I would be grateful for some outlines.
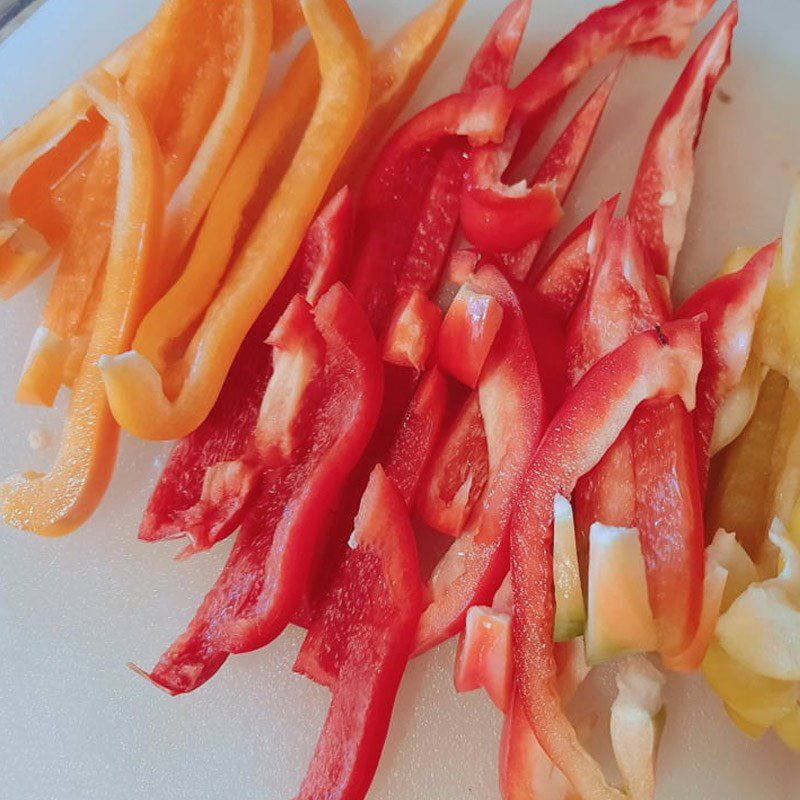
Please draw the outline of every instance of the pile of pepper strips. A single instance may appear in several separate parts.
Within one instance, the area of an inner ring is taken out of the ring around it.
[[[728,62],[737,9],[732,3],[691,57],[650,133],[625,217],[614,218],[618,196],[604,203],[543,262],[536,258],[583,163],[619,68],[615,68],[584,103],[531,175],[520,167],[570,89],[589,68],[615,52],[676,56],[714,0],[622,0],[579,23],[513,90],[507,83],[530,10],[529,0],[516,0],[502,13],[474,58],[460,91],[421,111],[390,138],[368,171],[364,166],[442,44],[463,2],[439,0],[371,56],[344,0],[189,2],[168,0],[151,25],[0,145],[0,184],[8,202],[0,247],[0,287],[8,297],[55,263],[55,279],[19,385],[19,400],[51,404],[61,384],[73,388],[68,420],[54,468],[47,476],[25,474],[2,485],[5,520],[47,536],[70,532],[92,512],[110,479],[119,425],[146,439],[180,438],[145,513],[139,537],[150,542],[188,535],[187,557],[239,531],[229,560],[193,620],[148,676],[173,694],[191,691],[213,676],[230,654],[263,647],[292,622],[309,628],[295,668],[333,692],[329,715],[299,797],[363,798],[375,771],[406,660],[462,631],[469,608],[493,602],[513,616],[513,660],[509,625],[490,645],[502,649],[494,661],[463,641],[459,654],[460,688],[495,687],[491,695],[510,719],[502,779],[506,797],[531,796],[522,744],[538,742],[583,798],[619,797],[577,739],[556,688],[552,532],[555,495],[571,496],[582,561],[592,521],[638,528],[660,652],[666,665],[683,671],[698,667],[714,629],[703,610],[704,543],[703,505],[716,412],[742,377],[776,246],[759,250],[740,271],[710,283],[676,311],[668,296],[691,199],[694,148],[714,85]],[[270,57],[305,20],[311,35],[276,91],[257,106]],[[414,515],[455,541],[423,584],[411,520]],[[197,48],[174,46],[190,34]]]

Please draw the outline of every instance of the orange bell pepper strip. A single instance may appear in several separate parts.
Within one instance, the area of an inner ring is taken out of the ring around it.
[[[171,439],[183,437],[199,425],[213,406],[234,356],[248,330],[284,276],[337,167],[362,122],[368,102],[370,69],[368,47],[345,0],[303,0],[302,6],[317,49],[321,76],[321,87],[315,110],[291,165],[200,324],[184,356],[175,364],[174,375],[164,380],[153,363],[135,350],[116,356],[112,353],[100,362],[111,408],[122,427],[145,439]],[[179,386],[170,398],[164,391],[171,378]]]
[[[226,51],[229,64],[219,64],[219,74],[233,72],[217,114],[209,126],[201,107],[220,101],[214,86],[198,91],[196,83],[205,79],[207,71],[202,47],[191,63],[175,63],[172,76],[151,68],[167,55],[163,48],[176,46],[175,36],[185,35],[178,26],[187,21],[177,14],[172,29],[164,36],[154,30],[149,49],[133,68],[127,84],[135,99],[142,98],[144,115],[152,121],[165,160],[164,189],[171,198],[167,207],[162,254],[163,272],[168,273],[200,219],[223,171],[240,139],[260,95],[268,64],[271,36],[271,6],[258,0],[231,0],[224,18],[231,20],[232,30],[225,32],[225,43],[218,41],[217,18],[220,8],[208,8],[198,30],[211,40],[207,47]],[[79,326],[91,328],[91,307],[88,302],[106,254],[114,208],[114,141],[105,139],[88,179],[45,309],[43,320],[32,343],[17,394],[18,401],[52,405],[61,384],[67,382],[67,363],[76,361],[85,346],[85,339],[77,335]],[[161,114],[158,107],[169,106],[166,95],[177,86],[183,99],[177,106],[200,106],[201,110],[183,115]],[[178,181],[175,167],[190,162],[185,176]],[[183,9],[193,5],[182,0]]]
[[[282,161],[279,151],[301,121],[307,122],[318,90],[319,76],[316,52],[310,42],[295,59],[282,85],[257,114],[210,205],[188,263],[175,283],[145,316],[134,340],[133,349],[151,361],[160,372],[165,369],[170,345],[186,332],[203,314],[222,280],[247,208],[261,186],[274,191],[272,175],[265,177],[264,170],[272,171],[272,161]],[[437,0],[391,38],[372,58],[372,80],[369,105],[364,123],[338,169],[330,187],[342,185],[357,172],[361,174],[370,152],[381,140],[410,98],[426,70],[439,51],[465,0]],[[276,38],[278,22],[276,7]]]
[[[118,439],[118,428],[109,410],[98,365],[101,354],[122,352],[129,345],[152,277],[153,257],[157,250],[157,235],[163,209],[161,186],[161,163],[157,144],[144,117],[127,91],[107,73],[100,71],[84,83],[86,92],[117,136],[118,163],[117,202],[105,278],[96,321],[86,356],[76,379],[63,435],[54,466],[48,474],[28,472],[10,478],[0,486],[0,502],[6,523],[47,536],[60,536],[73,530],[90,515],[98,503],[111,477]]]
[[[91,105],[77,82],[71,86],[24,125],[11,132],[0,144],[0,299],[7,299],[23,289],[53,262],[51,249],[62,244],[68,225],[66,221],[75,207],[58,207],[49,203],[49,191],[57,176],[71,169],[80,155],[81,145],[87,148],[100,138],[104,126],[85,119]],[[100,65],[104,70],[119,77],[125,75],[142,38],[140,34],[128,40]],[[81,140],[86,127],[92,130],[88,141]],[[73,134],[76,128],[80,129],[77,139]],[[34,169],[40,161],[44,161],[38,169]]]
[[[210,205],[187,264],[175,283],[150,310],[142,320],[132,347],[161,370],[165,369],[167,347],[200,318],[213,298],[228,265],[245,208],[257,189],[263,172],[299,120],[309,114],[317,92],[319,77],[316,52],[310,42],[295,59],[278,91],[269,98],[253,122]]]
[[[372,81],[369,110],[363,125],[339,167],[329,189],[329,197],[345,184],[358,186],[369,169],[376,149],[416,90],[423,76],[441,49],[466,0],[436,0],[394,35],[374,56],[372,62]]]

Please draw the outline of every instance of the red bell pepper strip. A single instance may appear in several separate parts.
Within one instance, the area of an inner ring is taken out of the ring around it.
[[[462,90],[469,91],[495,85],[504,85],[508,83],[520,44],[530,15],[532,0],[513,0],[505,9],[497,19],[486,38],[472,60]]]
[[[532,179],[532,186],[552,184],[558,203],[564,203],[582,167],[619,72],[618,66],[604,79],[574,116],[543,160]],[[530,272],[536,257],[546,237],[546,231],[544,236],[530,238],[518,251],[504,252],[500,259],[506,272],[518,280],[525,280]]]
[[[695,25],[711,8],[715,0],[622,0],[616,4],[602,8],[592,13],[552,48],[541,62],[517,87],[518,102],[515,111],[515,119],[523,128],[517,153],[525,154],[535,142],[551,114],[555,112],[564,93],[593,66],[612,53],[628,49],[673,58],[683,49]]]
[[[535,357],[522,307],[513,289],[500,272],[493,268],[484,268],[478,272],[475,282],[484,293],[491,293],[503,307],[503,322],[481,376],[478,388],[478,399],[484,420],[488,450],[489,476],[483,494],[465,530],[440,561],[429,582],[431,601],[421,616],[415,650],[419,654],[449,637],[463,624],[468,608],[488,601],[500,584],[508,568],[508,522],[520,479],[544,428],[543,396]]]
[[[464,170],[465,149],[460,142],[450,144],[440,156],[431,178],[426,196],[416,212],[403,270],[413,278],[415,285],[435,283],[442,270],[458,224],[461,192]],[[462,92],[472,92],[507,85],[520,43],[530,12],[531,0],[514,0],[500,16],[472,61],[462,87]],[[417,172],[416,179],[423,180],[423,176]],[[411,223],[414,215],[410,215],[406,223]]]
[[[501,141],[512,104],[511,94],[500,86],[476,92],[452,95],[428,107],[398,130],[381,153],[363,188],[356,234],[357,246],[354,270],[349,282],[356,297],[361,303],[378,335],[383,334],[397,297],[417,289],[427,294],[433,289],[438,278],[438,271],[407,269],[406,264],[419,214],[442,156],[450,145],[466,137],[476,142]]]
[[[435,347],[442,320],[442,313],[438,306],[422,292],[416,289],[409,295],[399,298],[389,323],[383,345],[383,360],[389,363],[422,371],[427,365]]]
[[[564,711],[557,691],[553,639],[555,603],[553,588],[553,506],[556,493],[569,497],[579,477],[590,471],[610,447],[641,402],[656,397],[680,396],[688,407],[693,407],[696,380],[702,361],[699,320],[668,323],[662,327],[636,335],[594,365],[577,384],[551,422],[529,465],[517,493],[517,505],[510,524],[512,579],[514,595],[513,635],[516,679],[526,715],[539,742],[583,798],[618,800],[622,796],[605,782],[599,765],[586,753]]]
[[[350,548],[338,571],[326,603],[312,623],[293,669],[331,688],[332,697],[330,709],[310,765],[296,800],[362,800],[369,789],[383,748],[397,691],[412,647],[422,601],[421,587],[414,534],[403,498],[379,465],[372,473],[356,516]]]
[[[364,313],[343,285],[337,284],[325,294],[312,313],[325,347],[324,370],[308,382],[309,406],[295,424],[303,430],[302,443],[279,464],[265,468],[259,487],[230,556],[218,580],[205,599],[187,630],[160,659],[149,678],[173,694],[191,691],[209,679],[223,664],[229,653],[249,651],[267,644],[283,630],[301,599],[317,553],[321,546],[330,508],[368,441],[380,407],[382,380],[378,350]]]
[[[489,469],[486,436],[477,393],[473,392],[467,398],[446,433],[438,444],[422,480],[416,503],[416,509],[423,521],[437,531],[457,537],[462,533],[475,505],[481,496],[487,481]]]
[[[632,223],[626,219],[616,219],[611,222],[603,243],[602,254],[590,280],[585,296],[569,321],[568,346],[569,377],[573,386],[587,370],[603,356],[620,346],[633,334],[649,329],[669,318],[670,312],[665,295],[655,275],[647,264]]]
[[[439,335],[437,347],[437,362],[442,369],[470,388],[476,387],[493,342],[502,324],[503,310],[499,301],[490,295],[481,293],[467,281],[459,290],[446,313]]]
[[[593,263],[600,254],[609,226],[620,197],[618,193],[610,199],[601,203],[597,210],[579,224],[565,239],[553,254],[535,282],[536,293],[548,302],[565,324],[575,309],[588,281]]]
[[[385,462],[386,472],[411,510],[423,471],[438,440],[446,412],[448,397],[448,387],[446,379],[437,368],[433,367],[425,374],[416,391],[390,448]]]
[[[702,287],[681,306],[677,313],[677,317],[688,318],[705,313],[707,320],[703,327],[704,363],[698,382],[697,406],[693,414],[694,426],[697,442],[697,459],[702,496],[707,486],[710,447],[717,411],[728,394],[741,380],[751,348],[755,326],[772,269],[778,244],[775,242],[760,249],[740,271],[720,277]]]
[[[308,230],[291,270],[241,346],[219,398],[208,418],[197,430],[177,443],[171,454],[147,507],[139,532],[139,538],[148,542],[176,538],[188,534],[194,543],[194,551],[211,545],[233,532],[230,514],[202,499],[207,470],[216,464],[236,461],[243,455],[255,428],[259,407],[272,371],[272,363],[264,341],[295,292],[305,291],[306,299],[313,304],[340,276],[349,247],[353,208],[351,195],[345,188],[331,200]]]
[[[501,148],[488,146],[473,154],[462,192],[461,221],[465,235],[478,248],[499,258],[509,275],[519,280],[524,280],[545,236],[562,219],[561,203],[566,197],[583,163],[619,70],[615,69],[601,84],[578,111],[544,159],[528,187],[523,181],[510,187],[503,183],[502,177],[516,143],[515,133],[509,135],[509,144]]]
[[[640,165],[628,210],[628,216],[633,220],[647,256],[657,273],[672,280],[679,251],[683,242],[694,175],[694,151],[698,143],[706,110],[717,81],[729,63],[733,30],[738,20],[738,6],[734,0],[701,43],[687,64],[651,130]]]

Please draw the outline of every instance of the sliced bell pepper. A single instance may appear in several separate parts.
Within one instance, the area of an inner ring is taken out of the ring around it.
[[[543,108],[577,80],[596,63],[616,51],[630,49],[663,57],[674,57],[683,49],[695,25],[710,9],[715,0],[622,0],[616,4],[602,8],[592,13],[551,49],[542,61],[517,87],[518,101],[515,117],[524,120],[529,119],[539,129],[534,132],[523,131],[522,142],[529,146],[532,132],[534,141],[545,119],[536,116],[536,112]],[[557,110],[555,106],[548,109],[551,113]]]
[[[235,0],[222,9],[207,8],[195,25],[206,39],[218,33],[214,29],[223,11],[227,64],[219,64],[219,74],[232,73],[223,97],[218,97],[206,76],[201,73],[199,89],[195,72],[206,70],[205,50],[200,46],[184,65],[185,57],[171,57],[178,62],[162,74],[146,65],[166,57],[165,48],[176,48],[175,31],[159,38],[159,28],[153,28],[152,41],[146,40],[141,57],[132,67],[126,83],[153,126],[165,160],[165,192],[168,199],[161,257],[169,269],[196,226],[224,167],[243,132],[259,96],[267,70],[271,37],[271,10],[257,0]],[[89,310],[89,300],[105,258],[113,213],[115,151],[113,139],[104,140],[87,176],[85,188],[48,299],[41,327],[29,353],[17,398],[51,405],[61,384],[65,382],[65,368],[80,321]],[[179,115],[174,119],[164,109],[203,106],[220,105],[217,113]],[[182,104],[165,104],[162,96],[171,90],[181,94]],[[160,288],[159,281],[151,289],[151,301]],[[208,47],[223,48],[223,43],[212,41]],[[173,25],[186,21],[179,17]]]
[[[303,5],[317,49],[321,75],[321,87],[315,110],[287,173],[206,313],[183,357],[172,366],[172,375],[161,376],[153,363],[134,350],[117,357],[104,359],[101,368],[112,411],[119,422],[132,433],[148,439],[174,439],[193,431],[211,411],[241,341],[285,274],[335,170],[362,121],[368,98],[369,61],[366,45],[345,0],[304,0]],[[165,394],[165,386],[176,382],[179,388],[171,398]]]
[[[408,122],[392,137],[380,155],[363,189],[360,205],[360,217],[356,232],[357,250],[351,281],[354,293],[366,310],[377,332],[382,334],[397,296],[415,289],[428,293],[435,287],[441,264],[432,269],[418,269],[418,263],[407,264],[417,220],[442,157],[449,146],[464,136],[475,142],[499,141],[504,133],[506,120],[511,111],[511,94],[500,86],[475,92],[452,95],[430,106]],[[375,263],[384,265],[379,274],[375,268]]]
[[[119,166],[116,209],[102,294],[98,307],[97,322],[89,343],[87,354],[74,385],[65,428],[54,466],[48,474],[29,472],[10,478],[1,485],[0,494],[4,519],[9,524],[47,536],[58,536],[71,532],[93,512],[111,478],[118,439],[118,429],[109,411],[97,361],[105,353],[120,353],[128,346],[152,280],[153,260],[156,254],[158,221],[162,215],[159,153],[148,126],[130,95],[108,73],[98,72],[85,82],[85,91],[116,134]]]
[[[351,294],[339,283],[327,292],[313,311],[316,326],[325,342],[324,370],[310,377],[306,389],[310,406],[295,421],[303,442],[282,459],[263,462],[260,483],[224,569],[184,634],[164,654],[148,677],[174,695],[193,690],[209,679],[222,666],[229,653],[251,651],[267,644],[283,630],[301,599],[318,551],[322,548],[329,510],[370,437],[380,405],[382,382],[378,349],[365,318]],[[273,373],[276,396],[291,392],[295,377]]]
[[[272,371],[272,362],[263,343],[294,293],[303,292],[308,303],[315,305],[341,274],[349,249],[353,199],[345,189],[332,199],[310,227],[292,267],[276,293],[264,309],[240,348],[219,398],[207,420],[194,432],[176,445],[148,504],[139,531],[140,540],[155,541],[188,535],[197,550],[201,541],[210,545],[234,530],[221,526],[216,507],[202,498],[207,472],[218,464],[235,462],[242,458],[254,432],[259,407]]]
[[[468,610],[465,620],[465,628],[460,637],[456,657],[454,683],[457,692],[466,692],[484,688],[495,706],[503,713],[508,713],[511,704],[513,685],[513,666],[511,624],[511,617],[509,613],[484,606],[473,606]]]
[[[188,261],[175,282],[150,310],[139,325],[133,348],[163,370],[167,351],[172,342],[183,334],[202,316],[220,285],[233,250],[236,234],[246,206],[256,190],[263,172],[282,143],[299,121],[306,119],[315,98],[319,78],[316,54],[310,43],[298,55],[277,92],[269,98],[254,120],[211,202]]]
[[[444,318],[437,343],[437,362],[442,369],[472,389],[476,387],[495,338],[502,324],[503,310],[499,301],[491,295],[482,294],[468,281],[459,289]]]
[[[414,533],[403,498],[379,465],[370,476],[355,522],[350,545],[323,606],[312,623],[293,669],[331,688],[332,698],[329,713],[296,800],[363,800],[369,788],[382,752],[397,691],[410,654],[422,602],[422,596]]]
[[[518,689],[529,721],[540,744],[583,798],[620,798],[621,794],[606,783],[599,765],[586,753],[564,712],[556,687],[556,668],[553,653],[553,633],[555,606],[553,590],[552,531],[555,494],[570,495],[579,477],[590,471],[618,436],[642,400],[679,395],[688,407],[693,407],[695,383],[701,364],[700,326],[698,321],[680,321],[638,334],[595,364],[572,390],[551,423],[528,467],[518,493],[517,505],[511,521],[511,559],[514,596],[514,652]]]
[[[8,299],[27,285],[47,266],[51,249],[57,249],[63,242],[69,227],[68,220],[74,210],[72,206],[57,207],[49,201],[49,192],[58,176],[62,176],[101,138],[105,123],[101,115],[90,116],[91,105],[79,80],[25,124],[0,141],[0,228],[4,233],[0,241],[0,298]],[[125,75],[143,37],[141,33],[126,42],[100,64],[101,68],[118,78]]]
[[[782,408],[788,391],[786,378],[771,370],[763,382],[755,411],[743,432],[715,458],[710,471],[706,504],[706,529],[709,540],[720,528],[736,533],[737,538],[751,557],[756,560],[771,522],[772,499],[769,495],[772,456],[779,430]]]
[[[481,496],[489,476],[488,453],[484,425],[477,393],[472,392],[467,398],[447,431],[438,444],[423,478],[416,500],[416,509],[423,521],[435,530],[457,537],[462,533],[475,505]]]
[[[678,317],[689,318],[704,314],[708,317],[703,328],[704,363],[698,382],[698,401],[693,417],[696,437],[701,490],[704,496],[707,484],[711,442],[717,411],[729,393],[741,381],[750,353],[756,321],[760,311],[778,246],[777,242],[763,248],[737,273],[720,277],[701,288],[684,303],[677,312]]]
[[[694,151],[698,143],[706,110],[717,82],[729,63],[733,30],[738,20],[738,6],[734,0],[691,57],[651,130],[639,168],[628,209],[628,215],[633,221],[648,258],[656,272],[672,281],[679,251],[683,243],[694,175]]]
[[[493,295],[503,308],[503,321],[481,376],[477,395],[486,430],[489,474],[485,489],[464,531],[438,563],[429,581],[430,603],[421,615],[415,650],[419,653],[431,648],[456,632],[463,623],[469,607],[486,603],[498,588],[508,568],[508,523],[520,479],[542,433],[545,422],[541,384],[522,306],[507,280],[495,268],[483,268],[476,274],[475,285],[484,293]]]
[[[556,199],[563,205],[582,167],[619,72],[618,66],[605,78],[577,112],[540,164],[531,181],[532,186],[552,185]],[[516,251],[504,251],[500,259],[507,273],[518,280],[525,280],[546,237],[546,232],[543,236],[530,238]]]
[[[365,121],[339,167],[331,185],[333,190],[346,183],[352,187],[360,186],[370,167],[374,152],[414,93],[427,70],[439,52],[463,7],[465,0],[435,0],[431,4],[386,42],[373,58],[372,81],[369,110]]]
[[[442,320],[440,308],[422,292],[415,289],[408,296],[399,298],[391,319],[384,339],[383,354],[384,361],[400,366],[412,368],[421,371],[427,366],[436,344]]]
[[[599,257],[612,218],[619,200],[618,194],[608,200],[601,203],[597,210],[580,223],[564,240],[551,257],[534,283],[537,294],[547,301],[563,322],[567,321],[576,307],[590,276],[593,262]]]
[[[583,552],[589,525],[596,521],[609,525],[639,528],[646,570],[650,602],[659,630],[659,649],[668,656],[684,651],[694,637],[698,623],[702,599],[704,530],[693,426],[689,412],[676,400],[647,404],[637,410],[627,428],[594,470],[579,482],[575,498],[579,548]],[[604,252],[583,302],[571,320],[571,377],[576,381],[590,365],[628,339],[634,333],[654,327],[669,318],[669,306],[658,279],[646,261],[631,220],[612,221],[604,246]]]
[[[455,139],[437,149],[434,157],[426,158],[424,172],[420,162],[409,168],[413,184],[413,195],[407,186],[399,195],[406,197],[401,218],[395,214],[393,248],[388,259],[400,273],[416,284],[435,285],[439,280],[458,225],[461,191],[466,153],[463,141]],[[461,90],[470,93],[507,85],[530,11],[530,0],[514,0],[499,17],[471,62]],[[403,220],[403,234],[397,230],[399,219]],[[498,131],[498,140],[503,134]]]

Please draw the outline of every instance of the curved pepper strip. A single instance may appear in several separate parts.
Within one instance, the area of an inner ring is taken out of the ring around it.
[[[195,24],[199,36],[217,37],[218,14],[231,19],[232,31],[226,31],[226,52],[232,74],[215,120],[212,113],[179,114],[175,119],[163,111],[165,93],[179,92],[186,107],[210,105],[220,100],[214,86],[198,88],[192,84],[203,81],[205,50],[198,45],[197,55],[182,59],[172,55],[187,15],[186,8],[172,20],[173,29],[164,32],[160,26],[151,27],[138,60],[132,67],[126,84],[154,128],[165,162],[164,192],[169,198],[164,226],[171,228],[171,203],[204,211],[209,188],[214,186],[220,166],[237,142],[260,94],[268,63],[271,28],[270,8],[254,0],[239,0],[221,9],[206,7]],[[80,203],[44,311],[42,323],[34,336],[18,392],[18,399],[51,405],[66,376],[68,362],[80,358],[86,344],[77,335],[79,327],[91,327],[92,321],[89,300],[101,273],[108,244],[113,213],[115,148],[113,141],[106,136],[87,175]],[[152,62],[169,65],[170,58],[178,62],[162,71],[150,68]],[[192,176],[199,164],[206,171],[199,185]],[[150,300],[160,289],[158,281],[150,288]],[[220,50],[224,43],[211,41],[207,46]],[[162,240],[162,254],[171,246]]]
[[[717,81],[729,63],[733,30],[738,20],[738,5],[734,0],[701,43],[687,64],[651,130],[639,168],[628,209],[628,216],[633,220],[649,261],[657,273],[672,280],[679,251],[683,243],[694,176],[694,151],[698,143],[706,110]]]
[[[54,261],[51,257],[64,241],[74,209],[72,205],[45,210],[43,206],[51,204],[41,196],[53,185],[53,174],[64,173],[75,164],[80,152],[96,142],[102,134],[104,123],[102,117],[78,122],[89,113],[91,106],[79,80],[25,124],[0,141],[0,299],[8,299],[24,288]],[[102,69],[121,78],[127,71],[141,40],[140,35],[127,41],[100,65]],[[38,164],[47,160],[47,168],[30,180]],[[82,140],[85,128],[89,128],[87,143]],[[33,209],[40,213],[34,217]]]
[[[488,450],[489,476],[482,497],[464,531],[439,562],[429,582],[431,602],[422,613],[414,653],[424,652],[454,634],[462,624],[470,606],[479,605],[491,599],[508,569],[508,523],[520,480],[545,426],[542,390],[534,352],[520,301],[506,279],[495,268],[484,268],[472,279],[478,291],[493,295],[503,305],[503,321],[478,384],[478,397],[484,420]]]
[[[717,411],[728,394],[741,380],[750,353],[757,318],[761,308],[778,247],[777,241],[759,250],[742,269],[735,273],[719,277],[702,287],[681,306],[675,314],[680,318],[691,318],[704,313],[707,318],[703,331],[704,364],[698,382],[697,405],[693,417],[696,436],[701,492],[704,497],[707,484],[711,441]]]
[[[139,538],[148,542],[188,535],[192,540],[194,550],[200,549],[203,543],[210,546],[233,532],[229,515],[223,512],[218,501],[212,502],[204,494],[207,472],[216,465],[237,461],[243,456],[255,429],[259,407],[272,371],[272,362],[263,343],[292,297],[301,291],[309,304],[314,305],[341,275],[349,251],[352,222],[352,198],[347,190],[343,190],[329,202],[310,227],[292,267],[276,293],[262,312],[241,346],[213,410],[199,428],[175,446],[147,506],[139,531]]]
[[[321,75],[321,87],[315,110],[290,167],[264,213],[206,313],[184,356],[174,365],[174,374],[162,376],[150,361],[134,350],[100,364],[113,414],[124,428],[145,439],[175,439],[190,433],[205,419],[219,394],[229,368],[246,333],[283,278],[335,170],[362,121],[368,98],[369,63],[366,45],[345,0],[304,0],[303,4],[318,53]],[[164,393],[170,383],[179,387],[171,398]]]
[[[346,554],[324,606],[314,620],[293,669],[322,682],[332,690],[332,702],[309,768],[295,800],[363,800],[371,784],[386,738],[397,691],[409,657],[422,601],[421,585],[414,533],[403,498],[379,465],[370,476],[354,525],[350,549]]]
[[[233,250],[236,236],[246,206],[258,187],[260,177],[270,160],[299,120],[306,116],[316,94],[319,77],[316,53],[310,43],[297,56],[278,91],[269,98],[253,122],[219,186],[203,221],[187,264],[175,282],[150,310],[140,324],[134,342],[134,349],[162,371],[166,365],[166,352],[172,342],[186,332],[202,315],[212,300],[222,280]]]
[[[510,524],[512,579],[514,595],[513,637],[517,685],[526,715],[540,744],[575,787],[580,796],[589,800],[619,800],[621,794],[606,783],[599,765],[586,753],[564,712],[556,687],[553,635],[555,604],[553,589],[553,508],[556,493],[569,497],[579,477],[590,471],[613,443],[641,402],[652,398],[679,395],[688,408],[693,406],[696,379],[702,362],[699,321],[682,321],[664,325],[659,329],[638,334],[594,365],[573,389],[550,424],[529,465],[517,494],[517,505]]]
[[[574,116],[545,157],[531,180],[532,186],[553,184],[555,197],[560,204],[564,203],[583,165],[619,72],[618,66],[604,79]],[[546,234],[530,239],[516,252],[504,252],[500,257],[504,270],[515,279],[522,281],[527,279],[537,255],[546,238]]]
[[[339,283],[327,292],[313,311],[314,323],[324,342],[324,367],[321,373],[312,373],[304,387],[301,415],[289,421],[299,430],[300,443],[277,461],[261,444],[264,459],[260,482],[224,569],[184,634],[163,655],[149,677],[172,694],[192,691],[214,675],[230,653],[250,651],[264,646],[283,630],[301,599],[327,527],[329,512],[372,432],[381,402],[382,376],[377,345],[362,311],[347,290]],[[273,374],[280,382],[266,393],[279,398],[294,391],[294,378]]]
[[[615,52],[628,49],[673,58],[683,49],[694,27],[710,9],[715,0],[623,0],[593,12],[552,48],[540,63],[516,88],[518,100],[514,119],[522,128],[517,154],[528,153],[550,116],[556,111],[566,91],[595,64]]]
[[[529,187],[524,181],[508,187],[502,179],[512,147],[500,149],[489,147],[472,154],[469,170],[462,189],[461,222],[465,235],[478,249],[499,258],[509,275],[518,280],[524,280],[541,243],[547,233],[560,221],[562,214],[561,203],[566,197],[582,165],[618,74],[617,68],[602,83],[577,112],[539,166]],[[510,140],[514,146],[516,139],[512,133]]]
[[[151,281],[158,225],[162,212],[160,182],[160,156],[147,124],[130,96],[108,74],[100,72],[84,85],[88,95],[118,136],[119,174],[117,185],[117,203],[104,285],[98,309],[97,323],[90,340],[87,355],[76,379],[65,427],[56,461],[48,475],[27,472],[3,482],[0,494],[4,519],[9,524],[47,536],[58,536],[71,532],[93,512],[111,478],[118,439],[118,429],[110,413],[97,363],[102,354],[122,352],[129,344]]]

